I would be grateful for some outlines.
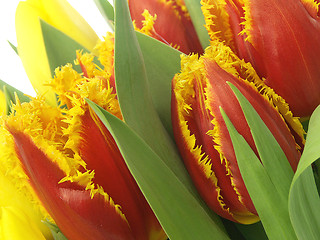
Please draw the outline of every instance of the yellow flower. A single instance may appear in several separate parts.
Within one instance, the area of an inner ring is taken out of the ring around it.
[[[44,43],[39,19],[41,19],[64,33],[85,47],[89,50],[92,50],[97,42],[98,38],[96,34],[84,19],[70,5],[66,0],[28,0],[19,3],[16,12],[16,29],[18,48],[18,52],[28,76],[33,86],[37,93],[44,94],[49,103],[56,105],[56,99],[55,95],[44,83],[49,80],[52,76],[49,66]]]
[[[25,194],[22,185],[20,190],[2,173],[0,171],[0,239],[5,240],[13,240],[33,239],[35,240],[52,239],[49,229],[40,221],[45,219],[38,204],[33,204]]]
[[[0,90],[0,115],[5,115],[7,112],[7,105],[6,98],[4,92]]]

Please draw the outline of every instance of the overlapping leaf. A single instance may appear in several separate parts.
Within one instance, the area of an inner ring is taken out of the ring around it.
[[[89,104],[112,134],[130,170],[151,206],[170,239],[177,240],[191,240],[198,239],[205,240],[220,239],[218,240],[229,239],[224,231],[222,226],[213,220],[206,210],[200,205],[198,201],[189,191],[186,187],[167,166],[159,156],[136,134],[123,122],[98,106],[91,101],[87,100]]]
[[[143,56],[133,28],[128,8],[127,1],[123,0],[115,1],[115,76],[117,93],[122,114],[126,123],[152,148],[155,153],[159,155],[182,182],[186,183],[190,190],[196,194],[190,179],[185,169],[172,140],[160,120],[159,116],[154,107],[148,84],[148,79],[145,67]]]
[[[226,114],[221,110],[228,128],[232,141],[236,155],[239,168],[246,186],[259,215],[267,235],[269,239],[297,239],[291,224],[288,211],[288,204],[287,197],[289,190],[288,182],[290,182],[290,170],[288,170],[287,161],[281,149],[276,141],[257,113],[247,99],[242,95],[240,91],[233,86],[231,86],[243,110],[247,121],[249,125],[263,165],[245,140],[236,130]],[[263,140],[258,136],[264,136]]]
[[[68,63],[73,63],[76,58],[76,51],[81,50],[84,52],[89,52],[87,49],[77,42],[59,30],[44,21],[40,19],[41,27],[46,51],[52,75],[54,75],[54,72],[57,67],[64,65]],[[75,70],[81,73],[81,69],[79,66],[75,66]]]
[[[320,217],[319,213],[320,205],[320,200],[312,170],[312,164],[320,158],[320,134],[319,136],[320,128],[320,107],[318,107],[311,116],[305,147],[296,172],[293,179],[289,196],[289,207],[290,217],[296,233],[299,239],[306,240],[319,239],[320,233]]]
[[[205,21],[204,16],[202,12],[201,7],[200,0],[184,0],[184,1],[186,5],[196,31],[201,43],[202,47],[205,49],[209,44],[210,38],[206,29],[204,26],[205,26]]]
[[[105,19],[109,25],[113,30],[114,27],[114,11],[113,7],[109,2],[108,0],[94,0],[95,3],[99,10],[101,14]]]

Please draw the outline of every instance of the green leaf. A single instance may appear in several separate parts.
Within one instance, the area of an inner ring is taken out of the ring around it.
[[[196,194],[194,187],[171,138],[165,129],[155,109],[149,89],[148,84],[148,80],[142,53],[133,28],[129,12],[127,0],[115,0],[115,75],[117,94],[122,114],[125,122],[152,148],[177,176],[181,181],[185,183],[194,194]]]
[[[7,111],[7,115],[11,113],[11,111],[12,103],[16,104],[16,99],[15,94],[17,95],[21,103],[22,102],[29,102],[31,99],[22,92],[8,84],[1,80],[0,81],[0,90],[1,88],[6,98],[6,102],[7,106],[6,107]]]
[[[320,158],[320,138],[319,134],[320,128],[320,107],[318,107],[312,115],[310,119],[308,132],[305,147],[296,172],[293,179],[289,196],[289,209],[290,217],[296,233],[299,238],[308,240],[319,239],[320,233],[320,216],[319,212],[320,206],[320,200],[311,167],[314,162]]]
[[[111,28],[112,29],[114,29],[114,11],[113,7],[109,2],[108,0],[94,0],[94,1],[100,12],[107,22]]]
[[[42,222],[50,229],[50,230],[52,234],[54,240],[68,240],[63,234],[57,226],[58,225],[56,225],[52,223],[48,220]]]
[[[160,222],[170,239],[192,240],[196,239],[207,240],[218,239],[220,240],[229,239],[223,229],[218,220],[213,221],[211,217],[184,185],[166,165],[160,157],[136,134],[123,122],[88,99],[88,103],[108,129],[114,138],[126,163]]]
[[[142,53],[144,60],[147,75],[148,83],[154,106],[164,126],[170,134],[172,133],[171,114],[171,83],[174,75],[180,71],[180,58],[181,52],[161,42],[142,33],[136,32],[136,34]]]
[[[205,49],[210,43],[210,38],[208,34],[208,32],[205,27],[205,21],[204,16],[201,9],[201,4],[199,0],[184,0],[184,1],[186,5],[196,31],[201,43],[202,47]]]
[[[220,110],[228,129],[236,155],[238,165],[247,189],[255,207],[258,213],[267,235],[269,239],[286,239],[290,240],[297,239],[292,228],[288,213],[287,205],[280,201],[278,194],[275,194],[275,187],[270,177],[258,158],[245,140],[237,131],[223,109]]]
[[[73,63],[76,58],[76,50],[83,50],[83,52],[90,52],[87,49],[77,42],[59,30],[55,28],[41,19],[40,18],[40,22],[43,35],[44,42],[52,76],[54,76],[54,72],[57,67],[64,65],[68,63]],[[79,65],[74,67],[74,69],[79,72],[82,72]]]
[[[18,52],[17,47],[9,41],[8,42],[11,47],[15,52],[18,56],[19,55]]]
[[[258,240],[256,239],[263,240],[268,240],[268,238],[266,234],[262,224],[261,221],[260,222],[256,222],[258,223],[248,225],[240,224],[235,223],[235,225],[245,238],[247,240]]]
[[[13,87],[5,82],[1,80],[0,81],[0,89],[6,88],[6,90],[8,94],[8,98],[14,103],[16,103],[15,100],[15,93],[18,96],[20,101],[23,102],[29,102],[31,99],[22,92],[19,90]]]
[[[247,100],[235,86],[230,83],[228,83],[231,88],[236,96],[241,106],[250,129],[262,163],[272,182],[276,189],[279,200],[283,201],[283,204],[287,204],[288,200],[289,192],[294,173],[283,151],[270,131],[248,100]]]

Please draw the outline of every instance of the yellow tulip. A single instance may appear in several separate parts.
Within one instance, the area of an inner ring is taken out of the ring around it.
[[[41,210],[41,205],[33,204],[27,196],[29,193],[23,185],[19,185],[21,188],[17,188],[14,183],[13,185],[12,179],[10,179],[1,172],[0,173],[0,239],[4,240],[8,240],[15,239],[13,240],[33,239],[35,240],[52,239],[52,236],[49,230],[41,220],[42,220],[49,215],[45,216],[42,212],[45,210]]]
[[[92,50],[97,42],[98,37],[94,31],[75,9],[65,0],[28,0],[19,3],[16,12],[16,31],[18,47],[18,52],[28,76],[36,92],[40,94],[45,94],[47,101],[51,104],[56,105],[56,99],[55,95],[50,89],[50,88],[44,85],[52,76],[47,57],[44,43],[39,19],[41,19],[64,33],[85,47],[89,50]]]
[[[10,239],[19,240],[28,239],[41,240],[45,240],[45,238],[34,222],[30,221],[30,218],[26,215],[22,209],[11,207],[1,207],[1,213],[2,217],[1,226],[1,239],[5,240]]]
[[[7,112],[7,107],[6,98],[4,92],[0,90],[0,115],[5,115]]]

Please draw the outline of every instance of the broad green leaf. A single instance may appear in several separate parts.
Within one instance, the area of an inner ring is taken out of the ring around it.
[[[296,172],[293,179],[289,196],[289,209],[290,217],[296,233],[299,239],[311,240],[319,239],[320,233],[320,216],[319,212],[320,206],[320,201],[319,196],[312,171],[311,166],[314,162],[320,158],[320,134],[319,136],[320,128],[320,107],[318,107],[312,115],[310,119],[308,132],[305,147]]]
[[[181,52],[161,42],[142,33],[136,32],[137,39],[138,39],[144,60],[148,81],[150,91],[155,108],[158,113],[161,120],[163,124],[169,133],[172,133],[171,116],[171,83],[174,75],[180,71],[180,58]]]
[[[109,2],[108,0],[94,0],[94,1],[100,12],[107,22],[112,29],[114,29],[114,11],[113,7]]]
[[[152,148],[177,176],[183,182],[188,186],[190,190],[196,194],[190,178],[186,171],[181,159],[173,142],[163,125],[154,107],[148,84],[148,80],[143,57],[132,23],[129,12],[127,0],[115,0],[115,74],[117,94],[122,114],[126,123]]]
[[[288,200],[290,186],[294,175],[293,171],[283,151],[277,142],[274,137],[258,114],[250,103],[241,93],[235,86],[229,83],[229,85],[233,91],[237,98],[241,106],[250,129],[256,146],[261,160],[264,167],[271,180],[276,188],[278,197],[283,200],[283,204],[287,204]]]
[[[218,239],[220,240],[229,239],[218,221],[213,221],[210,215],[203,208],[195,197],[189,191],[185,186],[166,165],[158,155],[133,131],[123,122],[91,101],[87,100],[90,106],[95,112],[108,129],[114,138],[127,165],[156,215],[170,239],[177,240],[193,240],[197,239],[206,240]]]
[[[201,4],[199,0],[184,0],[184,1],[186,5],[196,31],[201,43],[202,47],[205,49],[210,43],[210,38],[207,31],[205,27],[205,21],[204,16],[201,9]]]
[[[68,63],[73,63],[76,58],[76,50],[83,50],[83,52],[89,52],[87,49],[71,38],[59,30],[50,25],[44,21],[40,19],[44,42],[52,76],[54,76],[54,72],[57,67],[64,65]],[[74,69],[79,72],[81,72],[80,66],[74,66]]]
[[[267,235],[270,240],[286,239],[291,240],[297,239],[292,228],[288,213],[287,205],[280,201],[279,202],[279,197],[275,192],[275,187],[267,172],[262,165],[260,161],[243,137],[239,134],[228,117],[221,108],[221,113],[227,126],[233,145],[239,168],[248,191],[258,213]]]

